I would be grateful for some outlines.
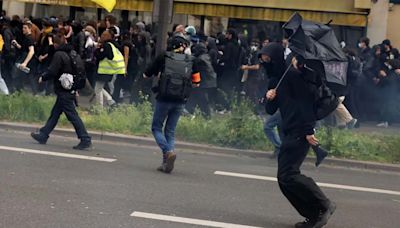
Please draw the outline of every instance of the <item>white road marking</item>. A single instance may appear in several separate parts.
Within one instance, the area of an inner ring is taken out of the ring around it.
[[[227,223],[218,222],[206,220],[202,220],[189,218],[180,217],[172,216],[157,214],[141,212],[134,211],[130,216],[135,217],[148,219],[165,221],[172,222],[196,225],[211,227],[230,228],[262,228],[260,227],[256,227],[252,226],[242,225]]]
[[[395,191],[389,190],[370,188],[353,186],[325,183],[318,183],[317,182],[318,186],[323,187],[336,189],[347,190],[365,192],[376,193],[394,195],[400,195],[400,191]],[[255,175],[238,173],[228,172],[219,171],[215,171],[214,174],[217,175],[236,177],[261,180],[277,182],[277,178],[273,177]]]
[[[27,153],[44,155],[61,157],[88,160],[106,162],[113,162],[117,160],[115,159],[105,158],[81,155],[64,153],[54,152],[38,150],[31,149],[21,148],[14,147],[0,146],[0,150],[4,150],[9,151]]]

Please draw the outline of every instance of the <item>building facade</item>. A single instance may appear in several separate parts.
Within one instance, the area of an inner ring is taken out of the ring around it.
[[[281,27],[290,17],[294,12],[300,12],[305,19],[326,23],[331,22],[339,40],[343,40],[351,46],[355,46],[359,37],[367,35],[371,38],[372,43],[380,43],[383,39],[390,38],[395,46],[400,46],[400,30],[394,28],[400,18],[400,6],[397,0],[298,0],[249,0],[245,1],[239,0],[175,0],[173,8],[174,15],[173,22],[178,23],[195,25],[204,29],[206,33],[213,34],[220,32],[230,26],[244,30],[252,36],[259,38],[266,36],[277,39],[283,36]],[[86,20],[97,19],[105,15],[104,11],[98,10],[97,6],[88,0],[2,0],[2,6],[8,15],[27,15],[36,17],[57,16],[72,17],[79,20]],[[118,0],[116,8],[112,14],[125,20],[131,21],[136,19],[152,23],[153,0]],[[258,34],[260,31],[265,34]]]

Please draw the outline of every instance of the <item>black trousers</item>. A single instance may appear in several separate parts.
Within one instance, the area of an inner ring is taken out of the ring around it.
[[[31,90],[33,94],[37,94],[38,90],[38,77],[34,74],[33,69],[34,69],[32,66],[32,72],[28,73],[26,73],[22,71],[15,66],[14,65],[12,73],[13,77],[13,86],[14,86],[11,90],[15,92],[16,91],[20,92],[21,91],[24,89],[24,81],[27,80],[28,80],[31,87]]]
[[[194,88],[186,106],[187,110],[192,114],[194,114],[196,107],[199,107],[202,114],[206,117],[210,117],[211,114],[211,110],[209,104],[209,91],[213,89],[205,88]]]
[[[291,135],[285,135],[284,139],[283,139],[278,159],[278,181],[281,191],[297,211],[301,215],[306,218],[312,219],[316,218],[321,210],[326,210],[329,204],[329,200],[315,183],[313,179],[301,174],[300,168],[310,148],[310,146],[304,135],[296,134]]]
[[[52,109],[51,114],[45,126],[39,130],[43,137],[48,138],[50,133],[52,132],[57,124],[60,117],[62,113],[65,113],[67,119],[71,122],[75,129],[76,133],[78,137],[81,141],[87,141],[87,142],[91,141],[91,137],[89,136],[87,131],[83,123],[76,110],[75,99],[75,94],[66,93],[62,93],[57,95],[56,102]]]

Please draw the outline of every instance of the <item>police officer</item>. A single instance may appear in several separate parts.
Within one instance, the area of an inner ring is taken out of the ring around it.
[[[45,126],[41,128],[38,132],[31,133],[32,138],[41,144],[46,144],[50,134],[56,126],[61,114],[65,113],[66,117],[72,124],[80,141],[78,145],[73,147],[73,149],[80,150],[85,150],[92,147],[91,139],[83,123],[76,110],[76,91],[72,89],[65,89],[61,83],[60,79],[62,75],[67,74],[73,75],[77,71],[74,68],[70,55],[73,55],[78,66],[83,66],[83,62],[73,49],[71,45],[66,44],[66,40],[63,34],[57,34],[54,38],[54,46],[56,51],[48,69],[39,79],[39,83],[46,81],[53,80],[55,92],[57,96],[56,102],[51,112],[51,114]]]

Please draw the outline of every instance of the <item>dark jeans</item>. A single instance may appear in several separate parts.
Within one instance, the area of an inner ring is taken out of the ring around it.
[[[75,129],[78,138],[82,141],[90,142],[91,138],[88,134],[84,125],[76,110],[75,99],[75,94],[63,93],[57,95],[56,102],[52,109],[51,114],[45,126],[39,130],[43,137],[48,138],[50,133],[51,133],[57,124],[60,117],[62,113],[65,113],[67,119],[71,122]]]
[[[296,134],[291,135],[286,135],[283,140],[278,160],[278,181],[281,191],[295,208],[299,214],[306,218],[315,219],[321,210],[327,209],[329,201],[322,191],[311,178],[301,174],[300,168],[310,148],[310,146],[304,135]]]
[[[267,120],[264,125],[264,132],[266,136],[273,145],[275,147],[275,151],[278,155],[279,153],[282,142],[281,141],[281,133],[280,128],[282,123],[282,119],[280,111],[277,111],[276,113],[270,116]]]
[[[180,117],[182,112],[184,108],[184,103],[171,102],[157,101],[156,104],[154,113],[153,117],[152,128],[152,132],[155,139],[160,148],[164,154],[173,151],[175,147],[175,130]],[[163,128],[164,128],[164,132],[163,133]],[[164,127],[165,122],[165,128]]]

